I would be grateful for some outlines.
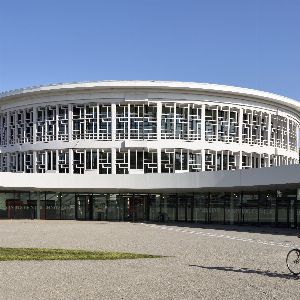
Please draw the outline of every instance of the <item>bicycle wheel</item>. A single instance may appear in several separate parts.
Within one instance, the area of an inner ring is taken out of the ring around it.
[[[298,249],[293,249],[289,251],[286,258],[286,262],[287,266],[291,273],[292,273],[295,275],[299,275],[300,273],[300,250]]]

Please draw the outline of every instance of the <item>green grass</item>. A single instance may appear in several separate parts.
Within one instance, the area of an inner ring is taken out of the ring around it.
[[[163,256],[143,254],[129,253],[117,252],[95,251],[76,250],[60,249],[33,248],[6,248],[0,247],[0,261],[23,260],[105,260],[128,259],[153,258],[159,258]]]

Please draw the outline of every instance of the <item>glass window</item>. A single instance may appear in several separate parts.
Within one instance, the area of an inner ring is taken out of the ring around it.
[[[260,196],[259,205],[259,220],[260,224],[264,224],[273,225],[276,223],[275,217],[276,213],[276,191],[263,191],[265,192],[261,192]]]
[[[75,193],[61,193],[61,219],[71,220],[69,219],[75,219]]]

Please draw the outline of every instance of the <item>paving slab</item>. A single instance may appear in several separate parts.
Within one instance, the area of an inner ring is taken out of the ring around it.
[[[299,299],[300,289],[300,277],[291,276],[285,264],[285,257],[290,248],[299,246],[299,241],[294,230],[287,230],[250,228],[193,225],[185,224],[163,224],[111,222],[47,221],[39,220],[0,220],[0,247],[34,247],[103,250],[156,254],[167,256],[159,259],[148,259],[105,261],[18,261],[0,262],[0,299],[155,299]]]

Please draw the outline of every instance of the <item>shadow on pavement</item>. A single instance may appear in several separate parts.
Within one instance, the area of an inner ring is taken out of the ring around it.
[[[204,269],[214,270],[218,270],[227,272],[244,273],[253,274],[257,274],[274,278],[281,278],[295,280],[299,280],[300,278],[300,276],[296,276],[291,274],[280,273],[267,271],[258,269],[258,270],[251,269],[247,268],[243,268],[223,267],[206,266],[196,265],[188,265],[191,267],[196,267]]]
[[[157,222],[150,222],[148,221],[143,223],[154,224],[164,226],[173,226],[189,228],[207,229],[218,230],[230,231],[241,232],[255,233],[277,235],[284,235],[289,236],[296,237],[300,229],[292,228],[285,228],[266,226],[244,225],[210,224],[195,223],[167,222],[163,223]]]

